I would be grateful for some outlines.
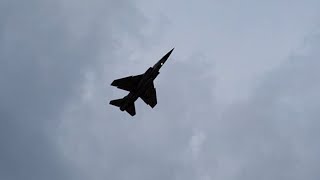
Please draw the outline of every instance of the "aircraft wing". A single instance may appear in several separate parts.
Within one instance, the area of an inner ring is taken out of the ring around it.
[[[134,87],[138,84],[141,79],[143,75],[139,75],[135,76],[130,76],[123,78],[114,80],[111,85],[114,86],[115,86],[120,89],[127,90],[125,91],[130,91],[134,89]]]
[[[156,90],[154,87],[154,86],[153,82],[152,85],[146,90],[144,94],[139,97],[145,102],[145,103],[149,105],[153,108],[155,107],[157,103]]]

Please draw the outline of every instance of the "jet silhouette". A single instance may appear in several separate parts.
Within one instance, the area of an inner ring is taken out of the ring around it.
[[[121,99],[111,100],[109,104],[119,107],[121,111],[126,111],[133,117],[136,113],[134,102],[140,97],[144,102],[153,108],[155,107],[157,103],[156,90],[153,83],[155,79],[159,74],[159,70],[164,64],[174,49],[174,48],[160,59],[154,66],[149,68],[144,74],[134,76],[130,76],[123,78],[114,80],[111,85],[123,90],[129,91],[128,95]]]

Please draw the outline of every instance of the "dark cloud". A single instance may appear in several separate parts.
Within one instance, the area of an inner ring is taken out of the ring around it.
[[[157,88],[159,103],[155,110],[147,106],[140,100],[136,103],[137,115],[133,118],[113,107],[106,105],[105,99],[100,98],[105,92],[102,92],[101,81],[97,79],[91,82],[95,84],[91,89],[92,95],[91,99],[83,103],[74,103],[73,109],[63,117],[69,121],[62,125],[61,134],[63,134],[63,145],[72,159],[76,159],[89,176],[96,175],[98,179],[104,177],[115,179],[173,179],[177,178],[190,179],[196,178],[196,174],[190,161],[192,161],[190,150],[190,140],[194,135],[194,131],[200,126],[203,119],[213,114],[212,107],[212,94],[211,90],[213,81],[212,76],[206,74],[201,70],[205,67],[209,69],[213,68],[204,63],[195,64],[191,63],[193,61],[181,62],[177,61],[173,56],[163,69],[159,77],[155,83]],[[112,86],[105,93],[109,100],[123,96],[123,94],[112,95]],[[198,55],[196,55],[190,59],[197,58],[200,63],[204,58]],[[78,144],[77,148],[72,144]],[[116,93],[121,90],[115,90]]]
[[[119,34],[128,32],[121,32],[120,26],[129,26],[128,31],[138,34],[139,20],[140,15],[131,4],[124,1],[90,1],[91,8],[86,7],[85,1],[79,1],[75,4],[70,1],[43,1],[33,0],[28,2],[12,1],[1,1],[0,24],[0,81],[1,85],[0,94],[0,141],[1,145],[0,156],[0,179],[78,179],[81,172],[75,172],[75,168],[71,164],[62,154],[56,143],[56,132],[61,114],[64,110],[65,104],[75,97],[80,97],[79,90],[85,80],[85,73],[92,68],[100,72],[101,59],[96,56],[102,49],[112,56],[114,41]],[[116,32],[111,32],[111,27]],[[122,17],[116,16],[120,13]],[[96,16],[88,16],[93,14]]]
[[[134,63],[126,61],[132,57],[132,52],[118,49],[145,49],[149,45],[141,31],[147,21],[136,9],[132,1],[75,1],[69,0],[55,2],[47,1],[33,0],[28,2],[8,1],[0,1],[0,81],[1,85],[0,94],[0,179],[174,179],[318,179],[319,155],[320,147],[316,140],[319,135],[318,93],[320,88],[316,80],[319,74],[319,38],[314,35],[308,42],[311,47],[305,56],[294,56],[281,66],[267,74],[261,81],[260,86],[253,90],[247,101],[237,102],[221,113],[214,97],[215,79],[212,59],[196,54],[186,59],[182,58],[178,46],[155,83],[157,88],[159,104],[153,111],[140,100],[136,103],[138,115],[133,118],[113,107],[108,105],[108,101],[125,94],[109,86],[113,78],[138,72]],[[162,37],[161,32],[151,29],[152,35]],[[152,64],[157,58],[150,60],[145,68]],[[162,28],[167,30],[171,24],[166,22],[167,26]],[[156,37],[153,42],[159,42]]]

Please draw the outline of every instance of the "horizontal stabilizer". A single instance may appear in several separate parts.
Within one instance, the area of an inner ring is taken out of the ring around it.
[[[129,103],[131,104],[128,104],[124,110],[130,114],[132,116],[136,115],[136,112],[134,103]],[[115,106],[120,107],[120,108],[122,111],[121,107],[122,109],[121,105],[122,106],[125,100],[123,99],[118,99],[110,101],[110,104]]]
[[[124,100],[122,99],[118,99],[110,101],[110,104],[115,106],[120,107],[122,104]]]
[[[132,116],[135,116],[136,114],[135,106],[134,103],[130,103],[132,104],[129,104],[127,108],[124,110],[127,112]]]

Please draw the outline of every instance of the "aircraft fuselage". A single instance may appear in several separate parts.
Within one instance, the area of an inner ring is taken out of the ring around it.
[[[130,92],[126,97],[125,95],[124,99],[126,99],[125,103],[120,107],[120,110],[123,111],[127,108],[128,104],[130,104],[134,102],[143,94],[144,94],[147,89],[148,88],[149,88],[154,81],[157,76],[159,75],[159,71],[158,71],[152,67],[151,67],[144,73],[143,77],[139,83],[134,90]]]

